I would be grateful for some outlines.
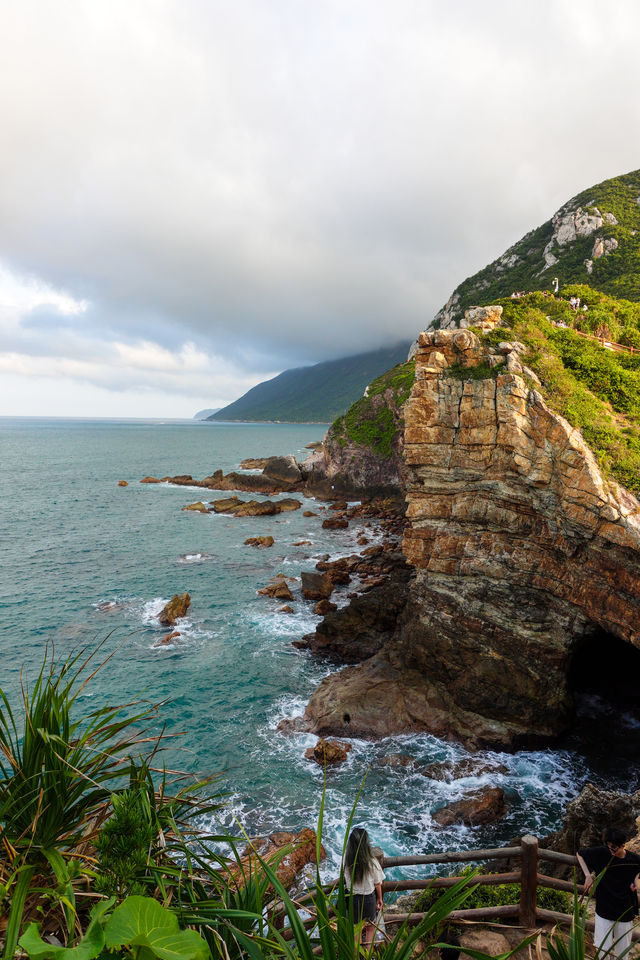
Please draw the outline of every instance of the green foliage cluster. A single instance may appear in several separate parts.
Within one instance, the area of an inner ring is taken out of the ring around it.
[[[529,348],[524,360],[542,381],[541,391],[549,405],[580,431],[595,454],[603,471],[634,492],[640,495],[640,355],[612,350],[579,335],[574,329],[555,326],[552,320],[569,323],[582,322],[565,299],[544,298],[541,294],[533,293],[519,300],[503,299],[503,322],[511,328],[509,339],[520,340]],[[621,339],[634,323],[640,323],[640,306],[594,293],[584,285],[570,289],[571,296],[577,295],[601,310],[613,335],[617,330]],[[484,336],[485,342],[496,343],[508,336],[502,326]]]
[[[392,455],[396,439],[404,424],[403,407],[411,392],[415,376],[415,361],[409,361],[397,365],[371,382],[368,387],[367,394],[355,402],[346,413],[335,421],[329,431],[329,440],[335,440],[343,447],[350,443],[370,448],[376,456],[388,460]]]
[[[112,814],[102,827],[96,839],[96,847],[98,854],[97,876],[95,882],[95,890],[108,896],[116,895],[120,897],[130,894],[145,894],[145,885],[137,879],[144,875],[149,865],[150,849],[156,835],[153,824],[148,794],[143,785],[138,784],[112,796]]]
[[[368,383],[396,364],[405,360],[410,346],[409,342],[402,342],[394,346],[301,368],[286,370],[271,380],[258,384],[237,400],[208,418],[213,421],[247,421],[318,422],[327,423],[343,413],[363,392]]]
[[[482,380],[496,378],[499,374],[504,372],[504,361],[491,367],[485,360],[480,363],[470,367],[466,367],[459,364],[453,364],[448,367],[445,372],[447,377],[460,380]]]
[[[544,250],[554,233],[551,219],[529,233],[507,250],[504,255],[462,282],[456,289],[459,300],[458,312],[460,317],[472,305],[487,305],[516,291],[550,290],[553,277],[558,277],[564,295],[568,284],[589,282],[590,287],[612,296],[632,301],[640,300],[640,169],[603,182],[582,192],[567,203],[564,210],[581,208],[592,214],[594,206],[603,214],[612,213],[618,224],[605,223],[594,233],[586,237],[578,237],[560,247],[556,242],[551,251],[558,261],[550,267],[545,267]],[[595,238],[617,239],[618,248],[596,259],[592,257]],[[592,274],[587,273],[585,260],[592,260]]]
[[[520,885],[515,883],[492,885],[474,885],[465,902],[465,909],[518,904],[520,900]],[[539,887],[537,891],[537,902],[539,907],[567,914],[571,910],[572,896],[565,892]],[[442,895],[442,889],[430,887],[419,895],[415,907],[418,912],[431,908]],[[466,867],[457,874],[471,883],[477,870],[471,867]]]

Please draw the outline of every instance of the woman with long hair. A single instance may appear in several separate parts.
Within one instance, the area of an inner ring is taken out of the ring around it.
[[[357,827],[352,829],[346,847],[343,864],[343,870],[346,892],[353,911],[354,923],[364,920],[363,939],[365,947],[369,948],[373,940],[376,915],[382,908],[383,901],[382,892],[382,885],[384,874],[372,850],[366,829]]]

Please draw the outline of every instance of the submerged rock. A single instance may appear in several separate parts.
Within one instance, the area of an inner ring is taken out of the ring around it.
[[[473,826],[493,822],[506,814],[504,791],[499,788],[486,788],[455,801],[434,812],[433,819],[441,826],[450,826],[456,824],[463,824]]]
[[[342,516],[338,516],[334,517],[329,517],[322,521],[322,527],[325,529],[345,529],[349,527],[349,522],[347,518]]]
[[[273,536],[257,536],[248,538],[244,541],[244,545],[262,548],[270,548],[275,542]]]
[[[118,486],[121,487],[126,487],[128,486],[128,482],[125,480],[121,480],[118,482]]]
[[[333,740],[319,739],[314,746],[305,750],[305,758],[309,760],[313,760],[321,766],[327,766],[336,765],[345,762],[347,758],[347,754],[351,751],[352,747],[350,743]]]
[[[186,592],[181,595],[176,594],[165,606],[158,616],[159,622],[163,624],[174,625],[177,620],[185,616],[190,605],[191,601],[190,594]]]
[[[510,771],[504,764],[483,760],[479,758],[470,757],[457,761],[446,761],[433,763],[420,771],[424,776],[434,780],[447,782],[468,777],[477,777],[489,774],[506,774]]]

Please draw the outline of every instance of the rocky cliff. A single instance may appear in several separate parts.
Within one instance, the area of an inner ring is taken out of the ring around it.
[[[470,745],[514,747],[529,740],[555,736],[569,724],[572,711],[572,676],[582,655],[607,660],[617,644],[640,648],[640,505],[628,491],[604,477],[580,433],[550,409],[535,387],[535,376],[522,362],[523,344],[504,342],[489,349],[470,330],[428,331],[419,336],[414,387],[405,408],[405,449],[408,503],[404,550],[415,571],[405,609],[392,642],[375,657],[326,678],[310,700],[306,716],[315,732],[381,736],[403,730],[426,730],[440,736],[460,738]],[[499,314],[487,318],[488,327],[499,321]]]

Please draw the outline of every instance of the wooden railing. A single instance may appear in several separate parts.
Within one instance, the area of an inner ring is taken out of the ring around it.
[[[628,352],[633,354],[638,351],[636,348],[611,341],[604,337],[600,337],[586,333],[575,328],[561,323],[557,321],[551,320],[552,325],[561,329],[567,329],[583,338],[598,342],[604,348],[620,352]]]
[[[458,863],[475,863],[489,861],[520,860],[519,868],[501,873],[481,873],[470,878],[470,884],[484,886],[518,883],[520,887],[520,896],[518,904],[455,910],[449,915],[452,920],[511,920],[528,929],[534,928],[538,920],[570,925],[572,917],[568,914],[541,908],[537,901],[538,888],[544,888],[584,894],[584,885],[548,876],[540,872],[540,860],[578,868],[577,857],[538,847],[538,838],[525,834],[518,846],[446,852],[411,856],[383,857],[382,865],[385,870],[398,867]],[[434,876],[401,880],[388,880],[383,883],[383,893],[448,888],[460,881],[460,876]],[[385,926],[397,925],[406,921],[417,923],[427,915],[423,912],[401,913],[386,912]],[[305,921],[305,926],[313,926],[315,922],[312,905],[312,895],[295,900],[299,905],[309,909],[311,916]],[[640,928],[632,932],[633,941],[640,941]],[[323,887],[327,892],[337,885],[337,880]],[[594,921],[586,920],[586,928],[594,930]],[[284,934],[287,940],[292,934],[288,929]]]
[[[577,857],[550,850],[539,848],[538,838],[526,834],[521,840],[520,846],[460,851],[452,851],[420,856],[384,857],[383,866],[386,870],[391,867],[520,859],[520,869],[502,873],[478,874],[469,881],[474,885],[499,885],[509,883],[520,883],[520,899],[518,904],[455,910],[450,914],[451,920],[488,920],[517,919],[519,925],[528,929],[534,928],[538,920],[569,924],[573,918],[568,914],[541,908],[536,901],[538,888],[554,889],[573,893],[576,888],[579,894],[584,894],[584,886],[542,874],[539,869],[540,860],[578,867]],[[461,877],[434,877],[430,878],[383,882],[383,892],[445,888],[454,885]],[[407,920],[418,923],[426,913],[415,912],[410,914],[397,913],[385,915],[386,926],[402,923]],[[640,929],[633,932],[632,937],[636,941],[640,940]],[[586,920],[587,929],[593,930],[594,922]]]

